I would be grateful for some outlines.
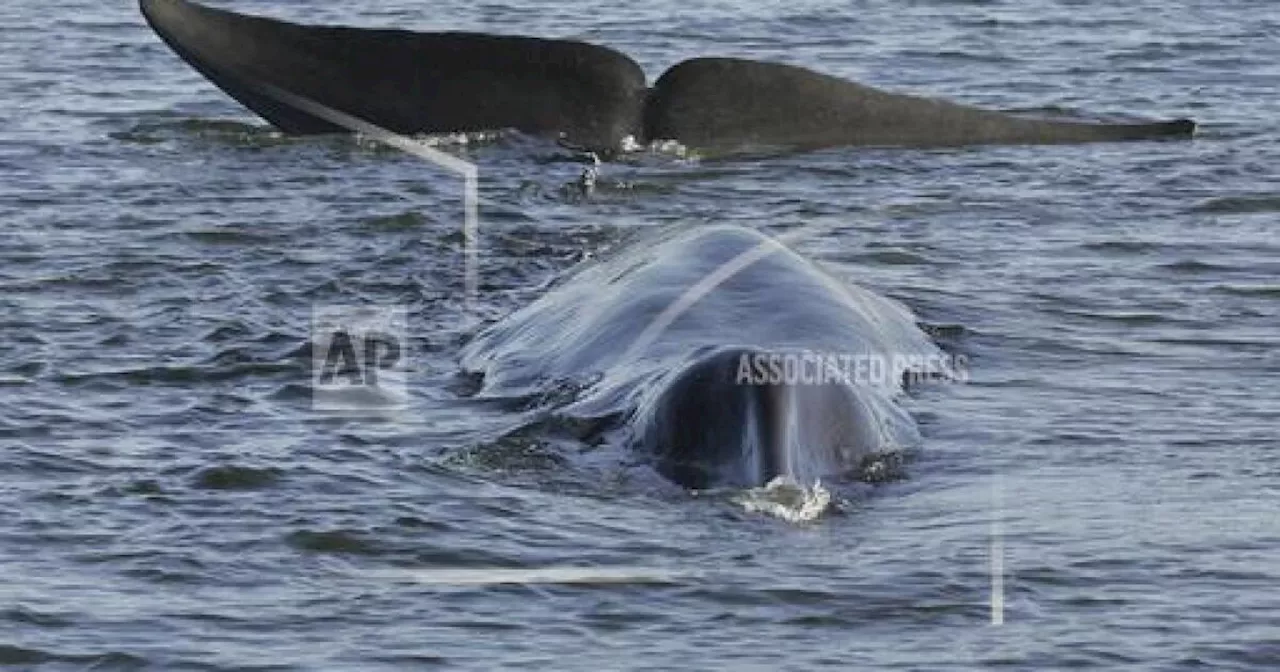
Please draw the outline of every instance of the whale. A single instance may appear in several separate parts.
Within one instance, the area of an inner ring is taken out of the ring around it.
[[[629,146],[668,140],[707,154],[849,146],[941,147],[984,144],[1048,144],[1192,137],[1197,124],[1190,120],[1112,123],[1028,117],[912,95],[886,91],[793,65],[723,57],[695,57],[672,66],[649,87],[643,69],[626,55],[609,48],[573,40],[460,32],[425,32],[301,24],[216,9],[185,0],[139,0],[143,16],[158,35],[180,57],[226,93],[285,133],[302,135],[346,131],[301,101],[317,104],[403,135],[506,130],[550,137],[574,147],[610,155]]]
[[[476,383],[476,398],[551,404],[545,411],[554,426],[586,428],[573,437],[589,445],[609,445],[673,483],[691,489],[760,487],[782,476],[799,483],[823,479],[857,478],[867,464],[915,447],[921,438],[911,417],[901,405],[904,372],[942,376],[954,372],[940,349],[917,325],[915,316],[902,304],[836,277],[783,243],[752,229],[727,225],[704,225],[640,234],[578,268],[537,299],[481,330],[462,348],[460,370]],[[877,375],[874,362],[887,363]],[[839,362],[859,363],[843,369]]]

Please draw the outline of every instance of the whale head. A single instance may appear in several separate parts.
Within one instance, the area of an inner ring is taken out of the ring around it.
[[[695,360],[665,378],[639,409],[640,423],[636,443],[652,457],[656,470],[670,480],[691,489],[762,486],[777,476],[789,476],[804,482],[853,470],[874,450],[877,422],[856,386],[844,377],[822,375],[822,369],[810,367],[808,371],[784,371],[776,354],[754,348],[726,348]]]

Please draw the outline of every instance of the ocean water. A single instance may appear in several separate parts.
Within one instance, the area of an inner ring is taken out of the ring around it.
[[[1194,141],[934,150],[841,149],[705,162],[646,152],[603,165],[593,194],[575,187],[586,160],[549,142],[516,136],[441,147],[479,165],[481,238],[477,305],[465,306],[459,180],[401,152],[350,138],[282,139],[182,63],[148,30],[133,3],[65,2],[0,6],[0,587],[0,665],[46,670],[545,668],[898,669],[1273,669],[1280,660],[1280,335],[1280,38],[1280,10],[1265,0],[1101,3],[1054,1],[515,3],[223,0],[219,6],[302,21],[565,36],[607,44],[636,57],[651,77],[688,56],[733,55],[796,63],[883,87],[999,108],[1107,118],[1194,118],[1202,125]],[[522,410],[467,398],[457,356],[478,328],[530,302],[574,265],[645,227],[723,223],[778,233],[814,226],[825,232],[796,244],[838,276],[909,306],[944,348],[969,360],[967,383],[920,386],[903,399],[923,437],[898,479],[837,493],[843,503],[810,523],[790,523],[720,498],[646,487],[635,473],[585,468],[575,449],[521,432]],[[330,416],[312,410],[309,362],[312,308],[346,303],[406,306],[411,336],[410,412],[393,419]]]

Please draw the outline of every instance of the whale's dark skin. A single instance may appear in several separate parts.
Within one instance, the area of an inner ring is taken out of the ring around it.
[[[636,433],[636,447],[652,457],[655,470],[669,479],[688,488],[699,489],[723,485],[760,486],[779,475],[812,478],[852,471],[869,455],[854,437],[859,435],[859,424],[869,420],[861,413],[855,389],[842,381],[825,381],[821,384],[791,385],[741,379],[742,358],[769,354],[752,348],[725,348],[693,362],[670,379],[658,395],[642,408],[643,424]]]
[[[665,72],[655,84],[645,110],[645,129],[651,138],[676,138],[691,147],[723,148],[730,144],[811,148],[840,145],[935,147],[980,144],[1048,144],[1132,140],[1171,136],[1191,136],[1196,125],[1189,120],[1128,124],[1087,123],[1024,118],[927,98],[891,93],[790,65],[723,58],[701,58],[684,61]]]
[[[1116,124],[1029,119],[926,98],[890,93],[793,66],[727,58],[696,58],[673,66],[648,89],[640,66],[626,56],[611,49],[575,41],[456,32],[433,33],[302,25],[209,8],[184,0],[141,0],[141,9],[149,24],[176,53],[235,99],[287,133],[304,134],[343,130],[270,93],[280,89],[402,134],[513,129],[562,139],[569,144],[608,153],[620,148],[628,136],[636,141],[675,140],[695,150],[726,152],[757,148],[800,149],[845,145],[930,147],[978,144],[1050,144],[1192,136],[1196,125],[1189,120]]]
[[[563,135],[568,142],[587,147],[617,147],[624,136],[635,135],[645,94],[645,77],[641,68],[624,55],[603,47],[572,41],[453,32],[423,34],[406,31],[307,26],[219,10],[182,0],[141,0],[142,12],[153,29],[175,52],[225,92],[288,134],[332,133],[345,130],[272,97],[266,87],[278,87],[401,134],[482,131],[512,128],[536,135]]]

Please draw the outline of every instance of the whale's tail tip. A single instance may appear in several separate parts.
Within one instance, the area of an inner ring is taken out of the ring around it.
[[[1173,120],[1150,123],[1136,124],[1129,126],[1130,132],[1126,135],[1133,139],[1162,138],[1190,138],[1195,134],[1197,126],[1196,122],[1186,117]]]
[[[1165,139],[1187,139],[1194,136],[1197,126],[1195,121],[1185,118],[1171,120],[1150,122],[1101,124],[1075,127],[1084,132],[1084,139],[1096,141],[1135,141]],[[1074,139],[1082,139],[1076,136],[1068,136]]]
[[[161,9],[166,3],[162,0],[138,0],[139,7],[144,16],[151,17],[157,9]]]
[[[1194,120],[1187,118],[1181,118],[1172,121],[1166,122],[1162,125],[1166,135],[1177,137],[1190,137],[1194,135],[1197,129],[1197,125]]]

